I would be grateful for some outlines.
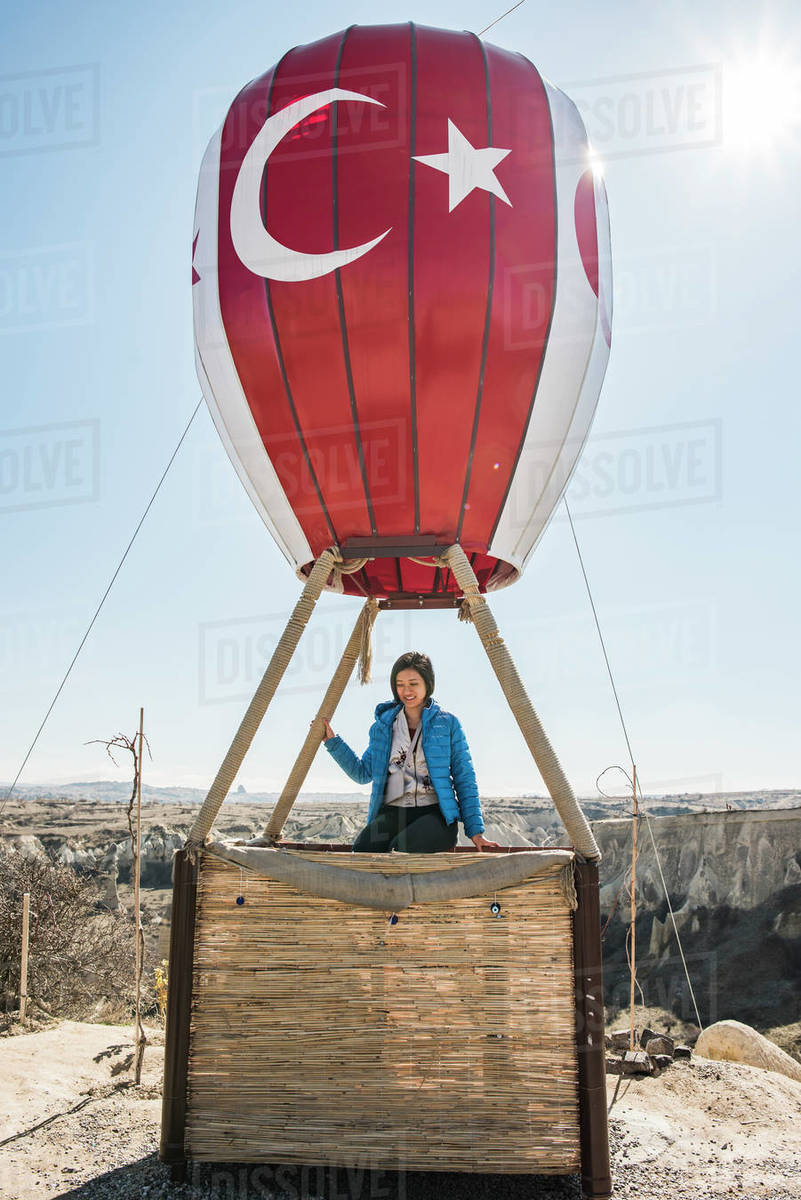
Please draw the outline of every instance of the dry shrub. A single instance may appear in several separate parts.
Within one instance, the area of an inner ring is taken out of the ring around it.
[[[29,1009],[37,1009],[48,1015],[79,1020],[127,1020],[133,1010],[134,972],[134,929],[129,914],[112,913],[100,907],[98,885],[89,877],[79,875],[72,869],[40,857],[26,857],[14,851],[0,850],[0,981],[6,1013],[18,1008],[19,994],[23,893],[30,892],[30,929],[28,979]]]

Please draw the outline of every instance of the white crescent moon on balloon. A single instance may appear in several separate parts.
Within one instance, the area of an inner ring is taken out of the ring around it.
[[[382,103],[364,94],[334,88],[307,96],[286,106],[267,119],[245,155],[235,184],[231,206],[230,225],[234,247],[243,264],[253,273],[272,280],[294,282],[320,277],[347,265],[367,253],[386,237],[391,228],[372,240],[354,247],[318,254],[301,252],[286,246],[271,236],[261,217],[261,188],[264,169],[273,151],[286,134],[311,113],[335,101],[359,101],[384,107]]]

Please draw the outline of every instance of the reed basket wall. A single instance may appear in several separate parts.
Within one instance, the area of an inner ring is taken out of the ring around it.
[[[572,923],[563,867],[558,866],[496,893],[405,907],[391,924],[390,913],[311,895],[204,851],[200,858],[187,1090],[186,1153],[190,1159],[205,1161],[359,1164],[367,1168],[565,1174],[579,1171],[579,1122]],[[330,852],[325,864],[387,874],[464,866],[464,855],[358,855]],[[497,897],[501,916],[490,910]]]

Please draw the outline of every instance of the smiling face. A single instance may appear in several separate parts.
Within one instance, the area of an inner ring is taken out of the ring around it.
[[[407,714],[415,714],[419,713],[426,699],[426,682],[417,670],[409,668],[399,672],[395,681],[397,695]]]

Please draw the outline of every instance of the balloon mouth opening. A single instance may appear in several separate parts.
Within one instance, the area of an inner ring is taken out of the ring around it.
[[[461,602],[462,594],[450,570],[439,565],[432,559],[416,559],[385,556],[366,559],[362,567],[351,573],[333,573],[326,586],[327,591],[361,598],[372,597],[387,601],[387,606],[402,608],[457,608]],[[482,592],[493,591],[516,582],[521,573],[519,566],[482,552],[471,553],[469,547],[465,545]],[[311,560],[296,572],[301,579],[307,578],[313,565]]]

